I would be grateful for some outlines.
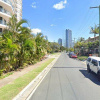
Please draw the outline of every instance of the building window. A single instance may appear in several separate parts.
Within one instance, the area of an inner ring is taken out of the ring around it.
[[[1,5],[0,7],[0,11],[1,13],[3,9]]]
[[[2,32],[2,28],[0,28],[0,34]]]
[[[6,20],[4,20],[4,25],[6,25]]]
[[[2,17],[0,17],[0,24],[2,24]]]

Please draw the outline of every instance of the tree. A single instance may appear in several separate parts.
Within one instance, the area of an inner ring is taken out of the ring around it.
[[[22,65],[17,62],[20,62],[19,58],[18,54],[19,56],[19,52],[21,54],[20,51],[22,50],[21,41],[22,38],[18,38],[23,34],[20,33],[28,33],[29,30],[26,28],[22,27],[22,24],[27,22],[26,20],[22,20],[18,22],[17,21],[16,17],[15,16],[14,14],[11,19],[10,17],[10,19],[8,24],[8,28],[4,30],[2,34],[1,33],[2,38],[2,42],[3,41],[0,46],[1,50],[1,56],[0,54],[2,61],[1,63],[0,63],[4,70],[7,71],[15,69],[21,66]],[[20,55],[20,56],[21,57],[23,55]],[[24,35],[23,36],[24,38]]]
[[[50,46],[52,50],[51,53],[56,52],[58,52],[60,49],[60,45],[58,43],[54,42],[50,42]]]
[[[44,37],[42,33],[38,33],[35,38],[36,46],[36,55],[38,59],[41,59],[46,53],[47,55],[48,42],[49,41],[45,39],[45,35]]]
[[[95,40],[96,34],[99,34],[99,26],[98,28],[96,24],[94,28],[92,26],[91,28],[91,32],[89,32],[94,34],[94,42]]]
[[[35,61],[36,60],[41,60],[44,56],[46,54],[52,52],[56,52],[60,50],[60,46],[59,44],[54,42],[55,43],[48,42],[48,40],[46,36],[42,36],[44,35],[41,33],[39,33],[35,36],[31,34],[31,30],[29,28],[25,27],[22,26],[23,23],[27,23],[27,21],[26,20],[22,20],[18,22],[14,14],[11,19],[10,17],[10,19],[8,24],[8,28],[4,30],[2,34],[0,34],[0,75],[3,72],[8,72],[14,70],[16,70],[18,68],[23,67],[29,64],[33,64]]]
[[[63,51],[67,49],[63,46],[60,46],[60,50]]]
[[[82,37],[80,37],[78,41],[80,42],[84,42],[86,40]]]
[[[20,49],[18,53],[18,57],[17,55],[18,59],[18,66],[23,66],[23,64],[27,62],[28,63],[32,63],[31,60],[33,60],[33,55],[35,54],[36,50],[36,45],[34,36],[31,34],[31,30],[30,29],[25,27],[21,27],[20,30],[20,34],[18,36],[18,44],[20,45]]]
[[[75,50],[73,48],[69,48],[69,51],[72,52]]]

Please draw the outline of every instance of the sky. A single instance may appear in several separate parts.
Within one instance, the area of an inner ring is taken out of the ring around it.
[[[30,27],[32,30],[32,34],[36,34],[40,32],[47,36],[49,41],[52,42],[57,42],[59,38],[62,38],[62,40],[65,33],[65,30],[68,29],[72,30],[72,37],[73,39],[76,38],[76,40],[81,37],[83,37],[86,39],[89,37],[93,37],[93,34],[90,34],[90,29],[96,25],[94,24],[98,25],[99,23],[99,10],[98,8],[92,9],[89,8],[92,7],[99,6],[100,4],[100,0],[23,0],[23,19],[26,19],[30,25],[26,27]]]

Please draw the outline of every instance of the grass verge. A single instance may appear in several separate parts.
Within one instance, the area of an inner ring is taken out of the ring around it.
[[[82,61],[86,60],[88,57],[86,56],[78,56],[78,59]]]
[[[56,56],[61,54],[61,52],[56,52],[58,53],[51,53],[51,55],[55,55]]]
[[[26,74],[21,77],[20,77],[13,81],[13,83],[8,84],[1,88],[0,89],[0,100],[12,100],[24,87],[25,89],[25,85],[26,86],[40,73],[43,69],[47,67],[47,65],[48,65],[55,59],[53,58],[50,59],[44,63],[42,64],[40,64],[42,65],[38,67]]]
[[[0,79],[6,78],[7,77],[13,74],[13,72],[10,72],[8,73],[1,76],[0,75]]]

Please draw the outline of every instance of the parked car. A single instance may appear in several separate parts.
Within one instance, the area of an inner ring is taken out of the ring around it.
[[[97,74],[97,76],[100,82],[100,57],[96,57],[90,56],[92,57],[88,57],[86,64],[87,62],[87,71],[90,73],[92,71]]]
[[[71,54],[71,58],[77,58],[77,55],[75,54]]]
[[[70,58],[73,53],[74,55],[74,52],[69,52],[69,56]]]

